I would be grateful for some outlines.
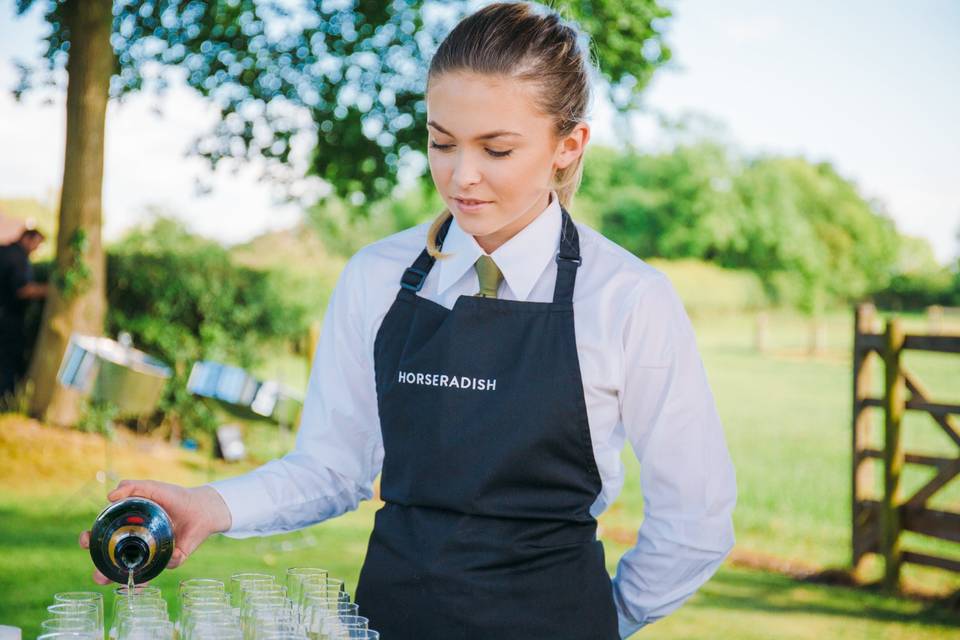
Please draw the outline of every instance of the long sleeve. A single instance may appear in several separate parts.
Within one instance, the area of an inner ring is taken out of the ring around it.
[[[622,374],[621,415],[626,434],[639,460],[644,503],[644,519],[635,544],[620,560],[614,582],[614,595],[619,614],[621,638],[626,638],[642,627],[673,612],[713,575],[734,544],[732,513],[736,500],[735,472],[726,445],[722,427],[695,340],[692,326],[677,293],[667,277],[660,275],[638,294],[630,309],[623,342],[624,365]]]
[[[295,447],[290,453],[241,476],[210,483],[224,499],[232,515],[232,527],[225,535],[238,538],[277,533],[304,527],[355,509],[361,500],[371,498],[373,482],[381,467],[383,457],[372,362],[372,344],[366,333],[367,326],[362,312],[365,307],[362,267],[358,264],[364,257],[360,253],[348,262],[336,285],[327,309],[310,376]]]

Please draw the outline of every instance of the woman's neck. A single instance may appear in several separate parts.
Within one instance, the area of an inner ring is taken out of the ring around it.
[[[549,190],[537,203],[521,216],[509,224],[495,232],[484,236],[473,236],[477,242],[487,255],[491,254],[521,231],[543,213],[552,201],[552,195]]]

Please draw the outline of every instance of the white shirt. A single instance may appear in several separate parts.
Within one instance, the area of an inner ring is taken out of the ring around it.
[[[578,268],[573,302],[577,346],[593,448],[603,487],[590,512],[597,517],[620,493],[624,474],[619,453],[628,440],[640,462],[645,516],[635,546],[622,556],[613,582],[622,638],[675,610],[711,577],[735,542],[731,517],[736,499],[735,474],[689,317],[666,275],[578,221],[582,265]],[[375,336],[397,293],[401,276],[425,246],[428,222],[365,246],[347,262],[330,300],[310,377],[294,451],[242,476],[211,483],[223,497],[232,515],[231,537],[271,534],[307,526],[355,509],[361,499],[369,499],[383,459],[374,375],[373,348]],[[504,299],[544,302],[552,301],[562,215],[555,191],[548,206],[535,220],[490,255],[505,276],[497,295]],[[436,261],[419,294],[451,309],[458,296],[475,294],[480,287],[473,265],[484,250],[453,221],[442,249],[453,256]]]

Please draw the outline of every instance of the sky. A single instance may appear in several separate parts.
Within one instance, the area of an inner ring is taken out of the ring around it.
[[[866,0],[824,1],[678,0],[665,3],[675,11],[664,36],[675,54],[671,65],[657,73],[643,98],[650,114],[638,114],[633,121],[634,142],[643,149],[664,140],[651,115],[701,114],[723,124],[727,136],[743,154],[789,154],[832,163],[868,197],[882,202],[902,232],[928,239],[941,263],[955,260],[960,252],[960,25],[960,0]],[[104,194],[105,235],[111,239],[149,216],[148,209],[161,209],[182,218],[192,230],[228,243],[241,242],[267,230],[291,227],[301,218],[297,207],[277,204],[269,185],[258,181],[256,168],[210,173],[202,161],[185,156],[191,140],[214,120],[212,108],[185,88],[176,87],[161,102],[151,96],[136,96],[108,108]],[[0,0],[0,197],[30,196],[45,199],[57,190],[62,176],[64,132],[63,96],[55,95],[48,105],[37,94],[15,103],[9,92],[17,76],[12,61],[36,59],[44,26],[37,10],[16,20],[12,0]],[[591,113],[592,143],[615,144],[610,108],[598,102]],[[194,187],[198,177],[212,186],[211,194],[198,198]]]

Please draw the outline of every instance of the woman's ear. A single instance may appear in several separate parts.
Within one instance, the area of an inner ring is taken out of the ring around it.
[[[569,166],[583,153],[584,149],[590,138],[590,128],[587,123],[579,122],[572,131],[558,142],[557,153],[554,163],[557,170],[562,170]]]

